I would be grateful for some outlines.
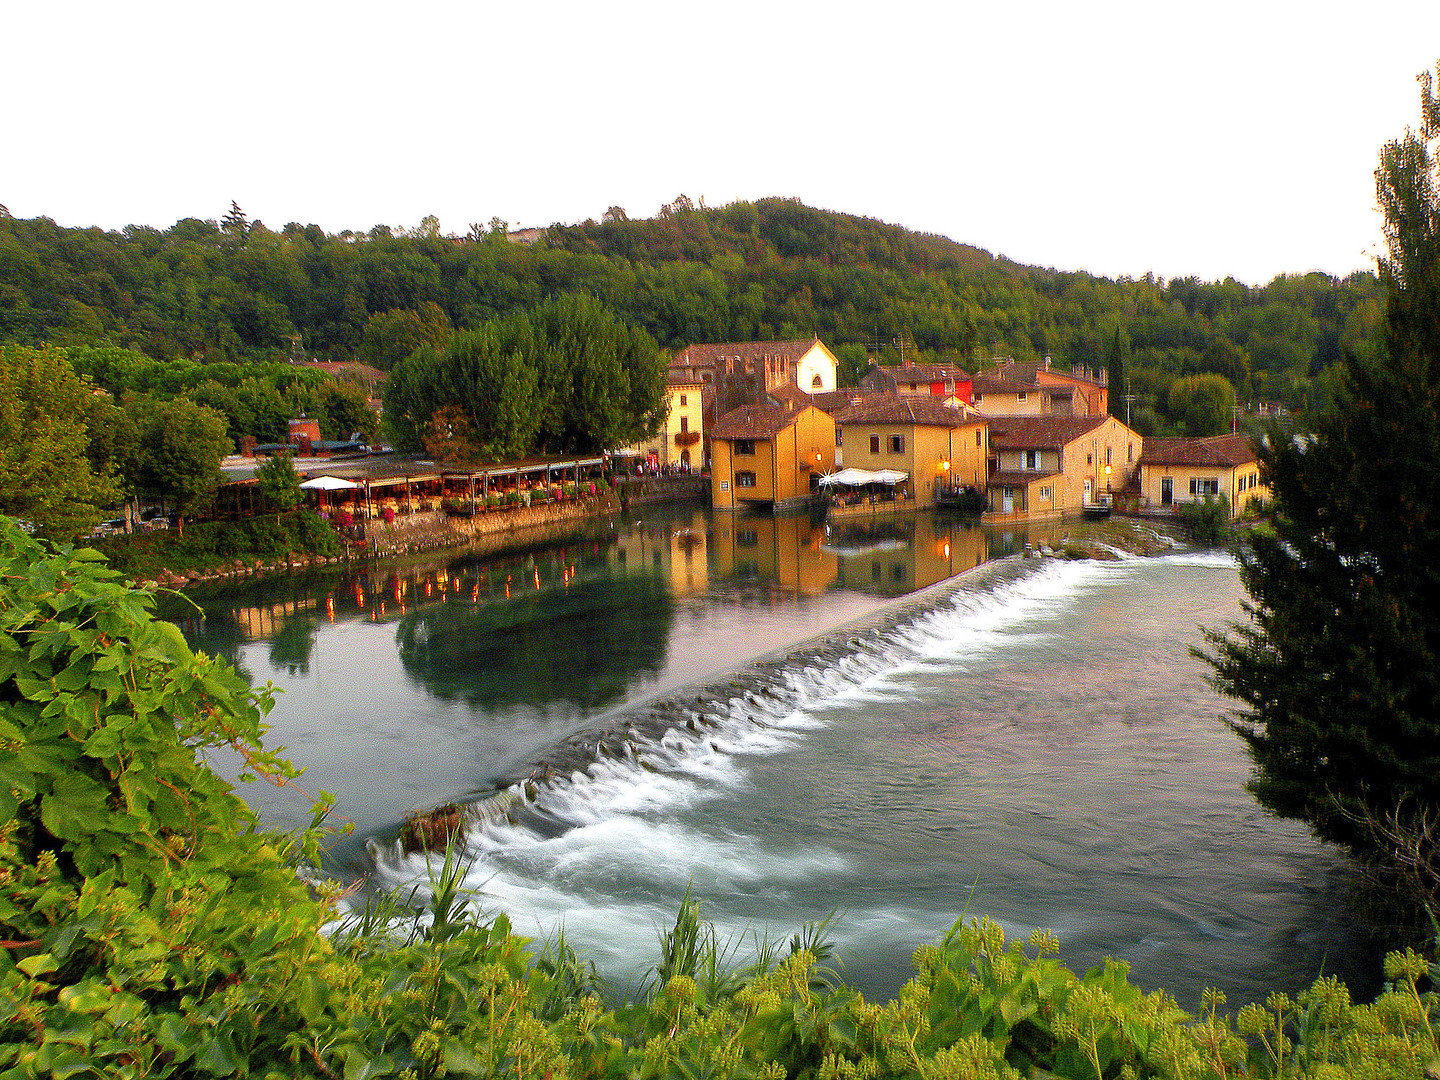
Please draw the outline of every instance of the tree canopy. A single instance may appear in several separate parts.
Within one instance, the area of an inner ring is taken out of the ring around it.
[[[665,362],[651,336],[630,326],[594,297],[567,295],[455,335],[443,346],[417,350],[393,369],[387,391],[387,420],[398,447],[463,459],[513,456],[535,450],[551,452],[591,452],[632,442],[657,429],[664,405]]]
[[[391,366],[415,349],[566,293],[589,293],[668,349],[693,342],[821,337],[837,352],[848,345],[884,355],[877,343],[905,337],[919,347],[911,359],[974,368],[995,355],[1096,366],[1105,362],[1117,326],[1124,333],[1137,407],[1164,413],[1169,381],[1207,372],[1226,376],[1241,394],[1299,406],[1314,379],[1346,358],[1373,355],[1379,347],[1380,287],[1373,274],[1282,276],[1263,286],[1192,278],[1120,280],[1014,263],[974,247],[875,220],[808,207],[792,199],[768,198],[709,209],[678,198],[652,219],[607,211],[602,221],[550,227],[531,245],[507,242],[504,221],[463,236],[441,236],[434,222],[402,231],[385,227],[332,234],[293,222],[277,233],[256,222],[182,220],[165,230],[133,226],[119,232],[61,227],[49,219],[0,219],[0,341],[123,346],[162,360],[256,362],[310,356]]]
[[[100,508],[119,499],[122,494],[108,455],[102,452],[92,458],[89,429],[92,419],[103,419],[93,385],[75,373],[58,349],[0,346],[0,511],[30,521],[45,534],[63,537],[89,531],[102,516]]]
[[[1385,214],[1388,255],[1379,266],[1386,295],[1384,353],[1347,358],[1334,406],[1305,438],[1271,438],[1260,458],[1277,507],[1273,528],[1254,531],[1243,548],[1241,574],[1250,596],[1249,621],[1227,634],[1209,633],[1216,684],[1245,706],[1235,725],[1257,762],[1252,789],[1270,810],[1309,822],[1319,835],[1370,856],[1389,858],[1372,824],[1398,815],[1412,824],[1440,808],[1440,530],[1440,183],[1436,157],[1440,116],[1428,77],[1422,84],[1422,127],[1385,147],[1376,176],[1380,205]],[[1440,865],[1434,833],[1428,835],[1429,857]]]

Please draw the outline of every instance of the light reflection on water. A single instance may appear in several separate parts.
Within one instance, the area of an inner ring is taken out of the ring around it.
[[[857,673],[782,668],[779,676],[806,690],[784,714],[722,725],[703,739],[676,742],[658,771],[609,760],[558,784],[542,801],[544,817],[470,837],[474,881],[527,932],[546,938],[560,923],[613,973],[637,970],[691,882],[722,929],[788,932],[837,908],[847,977],[871,993],[891,994],[907,974],[910,950],[942,933],[962,911],[990,914],[1020,934],[1040,925],[1060,933],[1067,962],[1084,967],[1110,953],[1131,960],[1142,984],[1167,987],[1192,1007],[1203,985],[1225,988],[1235,1001],[1304,984],[1322,969],[1365,982],[1372,974],[1344,901],[1344,866],[1295,825],[1265,816],[1242,789],[1250,766],[1188,650],[1199,630],[1238,616],[1239,578],[1224,557],[1198,556],[1114,563],[1055,563],[998,591],[962,592],[886,633]],[[914,518],[829,533],[803,519],[734,519],[656,512],[644,520],[503,559],[418,562],[357,577],[319,577],[307,585],[212,594],[196,642],[285,687],[271,733],[366,833],[385,832],[409,809],[428,807],[520,773],[566,735],[660,693],[721,677],[752,659],[863,618],[898,594],[930,584],[1024,541]],[[261,792],[260,811],[280,825],[299,823],[301,811]]]

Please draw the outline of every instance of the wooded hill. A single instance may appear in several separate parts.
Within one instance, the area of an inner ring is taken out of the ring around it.
[[[293,222],[277,232],[247,218],[237,205],[220,221],[181,220],[170,228],[62,228],[50,219],[0,218],[0,342],[123,345],[160,358],[251,361],[301,353],[323,359],[360,358],[386,368],[416,346],[565,292],[591,293],[669,348],[700,341],[820,337],[842,358],[842,378],[860,373],[868,352],[893,363],[897,338],[917,360],[946,358],[972,368],[995,354],[1111,367],[1120,358],[1141,402],[1163,402],[1168,383],[1178,376],[1211,371],[1229,378],[1241,399],[1268,399],[1299,407],[1325,388],[1325,375],[1346,355],[1369,355],[1378,348],[1380,292],[1373,274],[1282,276],[1259,288],[1233,281],[1107,279],[1087,274],[1019,265],[951,240],[779,198],[697,209],[683,196],[652,219],[632,220],[615,207],[599,222],[551,227],[532,245],[507,240],[504,222],[472,227],[466,237],[443,236],[432,217],[414,229],[332,233]]]

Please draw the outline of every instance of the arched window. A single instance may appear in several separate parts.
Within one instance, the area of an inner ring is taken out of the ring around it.
[[[816,374],[812,381],[812,388],[818,389],[823,387],[821,375]]]

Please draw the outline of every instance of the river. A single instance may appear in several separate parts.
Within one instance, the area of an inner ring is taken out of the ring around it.
[[[267,740],[305,768],[302,787],[332,792],[356,833],[333,849],[333,872],[393,886],[424,872],[420,857],[399,855],[390,842],[407,812],[483,795],[530,776],[531,804],[466,836],[469,879],[488,910],[506,910],[519,932],[544,941],[559,929],[620,982],[641,973],[688,886],[725,939],[783,936],[830,914],[845,979],[873,996],[890,996],[909,975],[909,954],[964,915],[990,915],[1014,934],[1053,928],[1068,964],[1080,970],[1110,955],[1129,961],[1141,986],[1166,988],[1193,1009],[1204,986],[1220,987],[1236,1004],[1337,973],[1362,994],[1375,986],[1374,956],[1341,859],[1295,823],[1269,817],[1243,789],[1251,766],[1190,649],[1201,628],[1237,619],[1242,592],[1233,561],[1223,553],[1185,552],[1110,562],[1009,558],[1028,538],[919,516],[831,530],[802,518],[732,518],[693,508],[655,508],[636,521],[601,522],[505,556],[452,556],[212,590],[197,597],[205,615],[178,618],[194,644],[281,688]],[[289,789],[240,788],[268,824],[291,829],[306,820],[306,801]]]

